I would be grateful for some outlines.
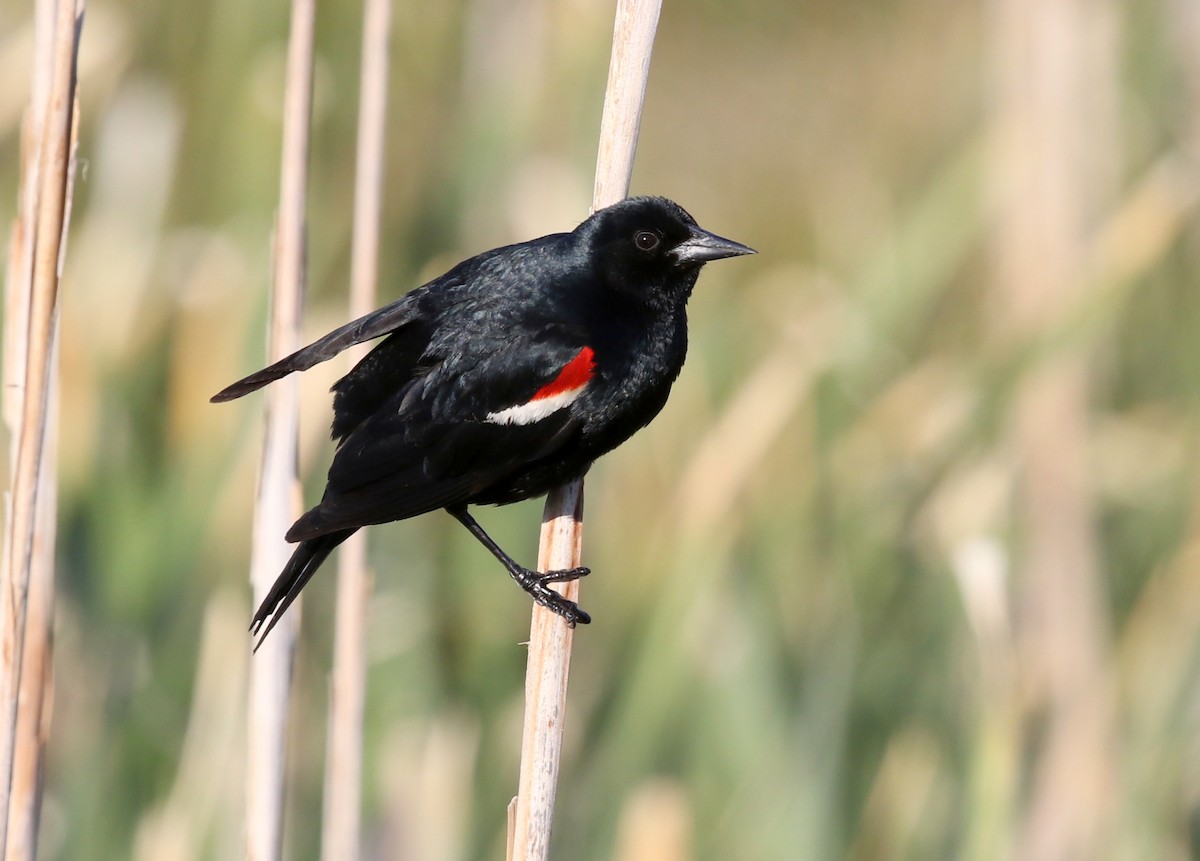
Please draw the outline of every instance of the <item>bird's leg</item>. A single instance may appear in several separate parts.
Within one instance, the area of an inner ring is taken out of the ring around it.
[[[513,579],[539,604],[563,617],[569,626],[590,623],[591,617],[575,603],[549,588],[550,583],[571,581],[590,574],[590,569],[583,567],[540,573],[520,565],[499,546],[467,511],[464,505],[448,507],[447,511],[468,529],[503,565]]]

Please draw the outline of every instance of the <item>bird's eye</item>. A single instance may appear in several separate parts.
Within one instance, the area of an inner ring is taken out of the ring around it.
[[[634,238],[635,245],[640,251],[647,252],[653,251],[660,244],[660,239],[658,235],[653,232],[644,230],[635,233]]]

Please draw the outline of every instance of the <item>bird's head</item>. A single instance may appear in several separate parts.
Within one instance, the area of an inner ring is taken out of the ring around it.
[[[663,197],[636,197],[627,199],[596,212],[576,229],[587,245],[589,255],[609,287],[632,293],[648,291],[687,294],[691,291],[701,266],[712,260],[756,253],[753,249],[702,229],[682,207]]]

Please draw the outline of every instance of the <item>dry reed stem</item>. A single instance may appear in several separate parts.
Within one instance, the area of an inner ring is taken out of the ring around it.
[[[305,280],[305,211],[312,81],[315,0],[293,0],[287,64],[280,203],[275,234],[274,267],[268,360],[274,362],[299,347],[301,307]],[[291,672],[299,616],[298,607],[284,617],[250,663],[247,769],[247,853],[251,861],[271,861],[280,856],[284,791],[286,724]],[[291,554],[283,536],[301,506],[297,471],[298,421],[298,384],[291,378],[279,381],[267,391],[263,453],[255,515],[251,576],[255,604],[261,601]]]
[[[514,846],[514,839],[516,823],[516,814],[517,798],[514,796],[510,801],[506,809],[506,853],[505,858],[509,861],[513,858]]]
[[[19,806],[14,808],[12,795],[30,590],[35,568],[43,574],[32,584],[40,592],[48,587],[44,580],[52,574],[52,548],[38,528],[53,518],[53,494],[46,491],[50,473],[42,474],[51,445],[47,428],[51,403],[54,331],[57,314],[57,298],[69,209],[75,118],[76,68],[83,10],[82,1],[62,0],[55,9],[49,84],[43,103],[34,102],[30,112],[42,112],[36,167],[26,181],[34,187],[24,217],[35,211],[34,235],[21,244],[24,253],[33,252],[28,264],[21,260],[13,269],[28,273],[28,301],[17,303],[27,322],[22,333],[11,327],[5,335],[24,336],[24,378],[20,404],[5,541],[6,555],[0,592],[0,844],[7,853],[9,821],[15,810],[19,845],[26,846],[30,815],[36,819],[37,778],[30,784],[23,780]],[[28,703],[27,720],[34,720],[33,731],[25,735],[36,748],[21,753],[24,774],[31,763],[40,768],[41,706],[46,700],[45,650],[36,645],[31,656],[39,665],[25,690],[37,701]],[[35,640],[40,643],[45,616],[35,618]],[[35,74],[34,99],[45,79]],[[49,610],[38,595],[37,612]],[[39,137],[35,120],[33,139]]]
[[[24,639],[5,857],[8,861],[33,861],[37,854],[46,747],[48,742],[54,697],[52,647],[55,595],[54,575],[56,552],[57,515],[58,363],[59,348],[57,326],[50,347],[50,376],[47,393],[46,437],[38,473],[38,506],[35,515],[35,537],[30,563],[30,583]],[[70,151],[60,259],[65,256],[67,232],[72,210],[79,123],[79,100],[75,97],[72,106]],[[48,30],[53,21],[53,8],[43,18]],[[53,35],[50,31],[45,40],[52,45]]]
[[[661,0],[618,0],[615,21],[612,53],[601,122],[592,207],[594,211],[616,203],[625,198],[628,193],[653,45],[661,7]]]
[[[42,794],[43,765],[51,711],[53,688],[51,647],[56,509],[55,430],[57,423],[57,337],[51,345],[51,374],[48,396],[47,437],[38,471],[37,510],[35,514],[35,540],[30,565],[30,585],[20,679],[6,845],[0,852],[10,861],[30,861],[36,856]],[[53,74],[55,9],[53,2],[40,2],[35,6],[34,45],[30,108],[26,111],[23,126],[18,213],[13,226],[7,270],[7,304],[5,322],[4,419],[11,432],[10,464],[15,467],[17,452],[17,427],[23,407],[26,341],[32,279],[33,239],[38,197],[38,162],[42,140],[42,112]],[[72,121],[72,163],[76,144],[78,101]],[[72,186],[68,181],[65,223],[69,223],[69,208]],[[0,553],[0,568],[7,570],[8,555]]]
[[[365,531],[361,529],[340,547],[333,666],[330,688],[327,752],[323,805],[322,854],[324,861],[359,858],[363,733],[363,710],[365,701],[367,604],[371,587]],[[350,286],[350,318],[355,319],[368,313],[375,307],[382,195],[391,9],[391,0],[367,0],[364,4],[363,45]],[[349,358],[355,362],[365,351],[365,347],[352,351]]]
[[[1019,471],[1016,506],[1024,546],[1017,567],[1015,633],[1028,712],[1042,725],[1043,739],[1027,782],[1028,802],[1015,829],[1014,855],[1024,859],[1082,859],[1102,856],[1113,802],[1113,691],[1106,670],[1108,638],[1087,453],[1090,449],[1087,356],[1078,349],[1056,353],[1026,374],[1015,399],[1010,429]],[[1008,0],[995,6],[998,194],[1000,206],[996,237],[998,292],[1005,313],[1002,334],[1022,337],[1044,333],[1081,296],[1087,238],[1112,174],[1111,106],[1103,103],[1114,91],[1111,38],[1104,38],[1106,6],[1077,0]]]
[[[543,861],[548,857],[560,760],[573,630],[556,614],[538,605],[533,606],[525,691],[525,710],[519,786],[515,812],[510,819],[509,861]],[[592,210],[600,209],[624,199],[628,191],[655,32],[661,7],[661,0],[618,0],[615,17],[613,45],[601,125]],[[548,494],[541,533],[538,567],[542,571],[575,567],[581,563],[583,484],[579,480]],[[578,600],[579,582],[575,581],[555,586],[569,599]]]
[[[47,436],[39,471],[35,535],[30,564],[30,579],[20,681],[11,789],[4,859],[8,861],[32,861],[36,859],[44,774],[44,761],[50,726],[53,700],[52,636],[55,599],[54,569],[55,559],[57,488],[56,452],[58,405],[58,386],[52,383],[49,393]],[[56,334],[51,347],[53,380],[57,377],[58,340]]]

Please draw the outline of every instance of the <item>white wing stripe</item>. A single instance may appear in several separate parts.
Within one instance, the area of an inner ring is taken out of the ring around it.
[[[541,420],[566,407],[576,400],[584,390],[584,385],[548,397],[540,398],[502,410],[490,413],[485,417],[485,421],[496,424],[527,425]]]

